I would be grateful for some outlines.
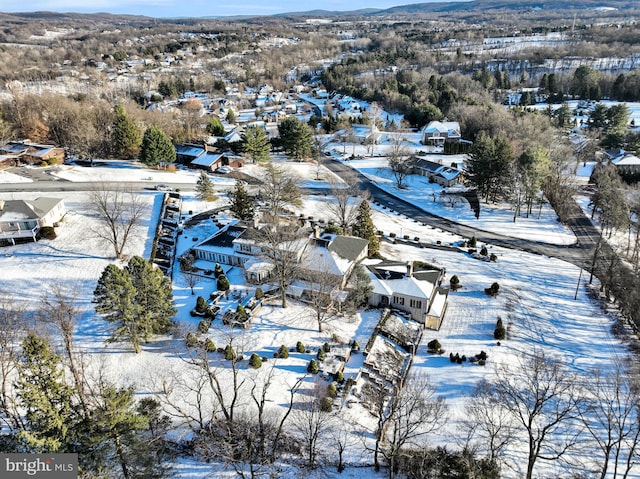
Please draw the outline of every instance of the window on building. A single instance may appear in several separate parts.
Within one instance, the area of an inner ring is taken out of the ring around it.
[[[404,297],[393,296],[393,303],[395,304],[404,305]]]
[[[412,308],[421,309],[422,305],[422,301],[421,300],[417,300],[411,299],[410,302],[410,307]]]

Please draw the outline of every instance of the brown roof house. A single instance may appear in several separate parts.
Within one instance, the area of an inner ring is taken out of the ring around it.
[[[0,241],[7,242],[15,245],[15,239],[31,238],[35,242],[37,239],[37,235],[41,228],[47,226],[54,226],[56,222],[60,221],[66,212],[63,199],[57,198],[51,198],[41,197],[33,200],[0,200]]]
[[[60,164],[64,162],[65,157],[65,153],[64,149],[53,145],[32,143],[26,140],[24,141],[14,141],[8,142],[0,146],[0,155],[9,155],[19,160],[18,162],[33,164]]]

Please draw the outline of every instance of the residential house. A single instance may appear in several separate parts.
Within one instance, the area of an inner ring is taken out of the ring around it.
[[[308,237],[304,237],[287,246],[297,254],[302,266],[302,277],[310,284],[321,274],[334,276],[340,290],[344,287],[355,265],[368,255],[368,241],[363,239],[339,235],[319,235],[316,230]],[[257,225],[249,225],[243,222],[236,222],[227,225],[205,240],[192,248],[197,260],[234,266],[243,268],[248,281],[255,283],[268,281],[274,266],[264,258],[261,246],[256,242]]]
[[[373,289],[369,297],[369,304],[378,307],[391,308],[408,313],[413,320],[422,324],[427,328],[436,330],[440,328],[446,309],[448,290],[440,287],[445,271],[438,269],[424,269],[413,271],[413,262],[380,262],[367,266]]]
[[[604,158],[616,167],[621,176],[634,176],[640,174],[640,160],[637,156],[618,148],[619,149],[608,150],[603,153]]]
[[[449,187],[455,184],[461,183],[463,178],[462,171],[456,168],[445,166],[439,163],[428,160],[423,157],[417,157],[412,167],[412,173],[427,177],[431,181],[445,187]]]
[[[0,240],[8,241],[15,245],[15,239],[30,238],[35,242],[37,239],[37,235],[41,228],[47,226],[54,226],[66,213],[64,202],[61,198],[52,198],[40,197],[33,200],[0,200]]]
[[[59,164],[64,162],[65,157],[65,153],[64,149],[53,145],[32,143],[26,140],[24,141],[12,141],[0,146],[0,154],[8,155],[14,158],[11,161],[33,164]]]
[[[200,144],[188,143],[183,143],[175,146],[176,155],[176,159],[177,163],[188,165],[193,161],[204,155],[207,152],[204,146]]]
[[[225,157],[225,153],[217,153],[210,151],[206,151],[204,154],[193,160],[189,164],[189,168],[201,169],[212,172],[221,166],[228,164]]]
[[[461,142],[461,137],[460,126],[458,122],[449,122],[431,121],[421,130],[422,138],[422,143],[426,145],[441,146],[448,142]]]

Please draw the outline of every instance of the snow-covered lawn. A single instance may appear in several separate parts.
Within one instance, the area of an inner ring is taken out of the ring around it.
[[[463,288],[449,295],[449,306],[441,331],[426,331],[412,368],[412,375],[427,374],[451,407],[451,421],[430,441],[455,449],[450,439],[456,436],[466,397],[479,379],[492,377],[494,364],[513,361],[515,355],[543,348],[579,373],[586,374],[593,366],[608,370],[626,355],[626,347],[609,334],[614,318],[603,313],[598,305],[589,300],[582,285],[578,286],[579,269],[565,262],[537,255],[493,247],[498,259],[494,264],[473,259],[466,254],[383,242],[382,254],[390,259],[422,261],[446,267],[447,277],[459,275]],[[109,248],[98,242],[91,232],[96,220],[87,211],[87,193],[46,193],[64,198],[69,212],[57,230],[58,238],[0,249],[0,291],[36,311],[39,298],[55,285],[75,294],[83,313],[77,332],[78,347],[90,353],[92,366],[103,369],[121,384],[134,385],[141,395],[157,393],[163,380],[173,383],[189,377],[188,366],[181,358],[189,353],[181,336],[162,337],[144,346],[142,354],[133,354],[126,344],[103,345],[111,327],[92,312],[93,291],[103,268],[113,260]],[[285,310],[277,302],[264,305],[247,329],[231,330],[215,319],[208,335],[219,348],[231,342],[246,356],[240,372],[247,380],[246,389],[274,368],[274,384],[269,392],[270,408],[284,408],[289,390],[304,373],[319,346],[335,338],[347,343],[355,339],[364,347],[380,315],[378,310],[365,310],[356,315],[336,318],[319,333],[311,309],[293,300]],[[378,159],[349,161],[386,188],[435,213],[485,229],[564,244],[571,241],[571,235],[556,224],[554,213],[543,206],[540,219],[519,219],[514,225],[510,212],[499,209],[484,209],[478,221],[466,205],[451,207],[432,202],[434,186],[412,177],[406,189],[396,191]],[[346,457],[350,465],[371,465],[372,457],[363,451],[363,439],[370,444],[373,418],[356,403],[340,412],[342,420],[353,425],[354,436]],[[375,207],[373,219],[378,230],[448,242],[463,239]],[[178,271],[173,280],[178,322],[182,331],[196,329],[199,319],[189,316],[199,294],[207,298],[215,288],[214,279],[201,279],[193,295]],[[148,257],[160,211],[161,193],[145,192],[149,213],[131,241],[128,253]],[[178,240],[178,255],[215,230],[210,219],[186,228]],[[181,461],[176,468],[180,477],[225,477],[210,465]],[[229,273],[232,291],[223,307],[234,308],[234,300],[253,292],[244,282],[242,272],[234,267]],[[97,168],[59,173],[78,181],[101,177],[122,178],[122,169]],[[214,203],[201,202],[186,190],[183,216],[225,204],[224,196]],[[329,197],[313,196],[305,200],[302,211],[317,218],[325,217]],[[449,351],[472,356],[483,350],[490,356],[486,366],[450,363]],[[369,469],[348,469],[340,476],[331,468],[322,468],[323,477],[385,477]],[[273,352],[282,344],[292,348],[301,340],[311,353],[292,353],[288,359],[273,359]],[[502,318],[508,330],[508,338],[498,347],[492,335],[498,317]],[[260,370],[251,370],[245,363],[252,351],[269,359]],[[442,357],[426,354],[426,343],[436,337],[447,352]],[[299,175],[312,182],[315,172],[312,164],[291,164]],[[356,375],[363,355],[354,353],[346,368],[347,377]],[[304,380],[300,391],[309,391],[326,380],[308,376]],[[500,293],[495,299],[484,294],[484,289],[496,280],[500,285]],[[124,169],[126,176],[144,177],[155,173]],[[228,365],[219,359],[222,378],[229,378]],[[335,451],[326,443],[322,453],[334,459]],[[163,176],[153,176],[153,182],[173,182]],[[518,471],[503,471],[506,477],[519,477]],[[551,466],[548,475],[565,473]],[[13,198],[33,196],[26,193],[12,193]],[[184,403],[193,399],[184,390]],[[297,477],[295,471],[280,477]]]
[[[382,189],[419,207],[426,211],[478,229],[536,241],[562,245],[575,243],[575,237],[570,229],[558,222],[556,214],[547,203],[535,206],[531,215],[520,215],[513,222],[514,212],[510,205],[503,203],[494,204],[481,202],[480,217],[476,218],[467,201],[459,196],[440,194],[444,191],[442,187],[419,175],[410,175],[405,178],[403,188],[399,189],[387,165],[388,160],[384,157],[348,160],[344,163],[360,172]],[[448,163],[455,161],[456,156],[443,156]],[[439,162],[439,156],[435,155],[429,160]],[[400,233],[396,227],[392,232]],[[458,157],[458,165],[463,160]]]

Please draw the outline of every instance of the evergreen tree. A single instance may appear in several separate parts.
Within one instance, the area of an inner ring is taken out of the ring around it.
[[[115,342],[125,339],[130,341],[135,351],[140,353],[140,343],[147,340],[154,334],[160,334],[168,332],[172,326],[171,318],[175,313],[172,296],[172,291],[169,279],[164,276],[161,271],[142,258],[135,256],[123,270],[112,264],[105,269],[94,292],[94,301],[96,305],[96,312],[104,315],[105,319],[118,325],[107,342]]]
[[[206,131],[210,134],[214,136],[221,137],[225,135],[225,130],[219,118],[214,116],[209,119],[207,124]]]
[[[236,121],[236,116],[235,112],[231,109],[229,109],[227,114],[226,119],[227,123],[232,124],[234,124]]]
[[[494,139],[482,133],[476,140],[471,150],[467,164],[467,172],[471,183],[477,188],[479,193],[488,201],[495,201],[500,197],[507,196],[511,183],[512,166],[514,161],[511,146],[507,140],[500,138]]]
[[[114,110],[115,116],[113,124],[113,152],[117,157],[129,159],[138,157],[140,146],[142,139],[139,128],[129,118],[121,105],[115,105]]]
[[[269,159],[270,151],[270,143],[269,138],[264,128],[257,126],[248,126],[242,134],[242,151],[254,161],[265,161]]]
[[[18,432],[18,437],[24,444],[28,451],[38,453],[65,451],[70,441],[74,423],[76,418],[72,400],[73,388],[65,383],[65,374],[60,356],[53,349],[47,340],[30,332],[23,342],[19,368],[19,377],[15,384],[19,404],[25,410],[24,428]]]
[[[139,477],[152,478],[168,477],[167,462],[168,450],[163,446],[164,436],[169,424],[167,418],[161,415],[157,405],[147,403],[136,406],[134,399],[134,390],[130,388],[119,389],[112,385],[105,385],[101,388],[98,406],[94,412],[88,438],[94,446],[90,449],[94,452],[93,466],[103,472],[109,471],[109,475],[130,479]]]
[[[175,315],[176,311],[173,301],[173,294],[170,279],[165,276],[161,270],[148,261],[139,256],[134,256],[130,260],[125,269],[131,276],[133,285],[136,291],[135,301],[136,311],[136,320],[143,335],[143,339],[147,340],[152,334],[163,334],[169,332],[173,325],[171,318]]]
[[[313,132],[310,126],[303,121],[295,117],[286,117],[278,126],[282,147],[286,153],[294,158],[299,159],[310,156],[313,151]]]
[[[242,182],[239,179],[236,183],[234,191],[229,194],[231,201],[230,209],[234,216],[240,220],[249,221],[253,219],[255,213],[254,208],[254,201],[248,194]]]
[[[222,275],[218,277],[217,282],[217,289],[220,291],[227,291],[230,289],[230,285],[229,281],[225,275]]]
[[[175,149],[171,141],[164,132],[154,125],[150,125],[145,131],[142,141],[140,153],[140,160],[148,166],[155,166],[161,164],[171,163],[176,161],[176,154]]]
[[[195,191],[198,198],[205,201],[213,201],[217,199],[214,190],[213,185],[210,179],[206,173],[202,171],[199,176],[196,185]]]
[[[354,226],[352,228],[352,232],[355,236],[369,240],[368,251],[369,256],[374,256],[378,254],[380,247],[380,241],[376,234],[376,231],[371,218],[369,203],[365,199],[360,203]]]

